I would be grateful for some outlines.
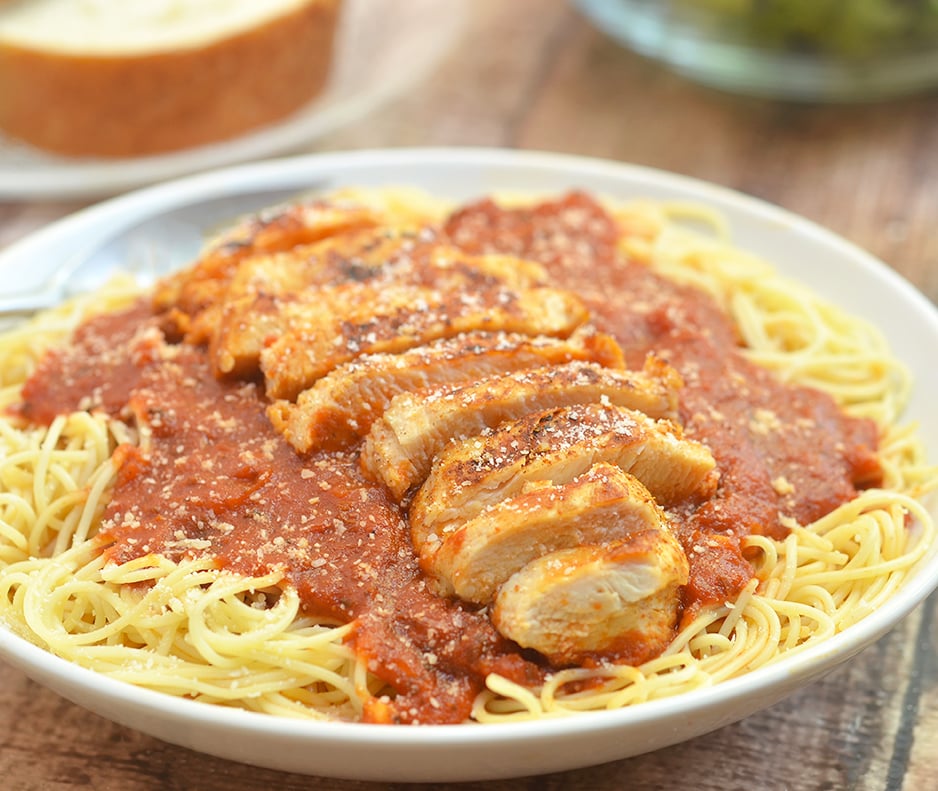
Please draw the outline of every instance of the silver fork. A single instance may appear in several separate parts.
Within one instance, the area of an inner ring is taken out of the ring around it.
[[[304,185],[302,189],[272,188],[193,201],[138,220],[131,220],[71,255],[46,282],[34,290],[0,297],[0,318],[26,315],[58,304],[67,297],[95,290],[117,272],[130,272],[142,287],[152,285],[157,279],[178,269],[194,260],[208,236],[236,218],[264,208],[300,198],[304,194],[320,189],[322,185]]]

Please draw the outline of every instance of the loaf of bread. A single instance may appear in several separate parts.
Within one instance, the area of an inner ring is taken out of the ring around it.
[[[340,0],[9,0],[0,3],[0,132],[50,152],[71,155],[122,157],[154,154],[221,141],[284,118],[314,98],[323,89],[331,65]]]

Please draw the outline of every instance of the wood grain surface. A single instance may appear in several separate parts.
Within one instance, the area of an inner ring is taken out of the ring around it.
[[[729,95],[695,85],[621,48],[593,28],[567,3],[544,0],[476,0],[468,4],[464,35],[440,66],[408,94],[353,125],[308,145],[308,151],[424,145],[499,146],[567,152],[647,165],[706,179],[776,203],[823,224],[885,260],[936,302],[938,297],[938,94],[866,105],[798,105]],[[693,788],[702,791],[736,789],[902,789],[909,791],[938,787],[938,601],[934,596],[883,639],[826,678],[769,709],[698,739],[637,758],[577,771],[508,781],[435,787],[458,789],[621,789]],[[207,789],[325,789],[339,791],[408,787],[313,778],[270,771],[196,754],[115,725],[61,699],[0,662],[0,789]],[[0,203],[0,247],[81,206],[76,202]]]

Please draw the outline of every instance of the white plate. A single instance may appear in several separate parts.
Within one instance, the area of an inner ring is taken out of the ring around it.
[[[772,704],[831,670],[892,628],[938,584],[938,546],[889,603],[853,627],[818,646],[737,679],[670,699],[645,703],[627,709],[531,723],[405,727],[295,721],[197,703],[126,685],[67,663],[0,629],[0,654],[36,680],[97,713],[170,742],[226,758],[287,771],[367,780],[402,781],[477,780],[557,771],[624,758],[694,737],[742,718]],[[759,201],[700,182],[639,167],[553,155],[485,150],[399,150],[314,156],[245,166],[162,185],[95,206],[45,229],[0,254],[0,282],[29,286],[46,274],[71,250],[91,240],[106,239],[142,218],[222,194],[268,188],[302,189],[307,186],[413,184],[450,198],[467,199],[494,191],[555,191],[577,187],[623,199],[640,196],[705,202],[726,214],[738,243],[773,261],[782,272],[794,276],[852,312],[874,317],[897,353],[916,374],[916,392],[905,418],[917,421],[929,447],[938,449],[938,415],[926,394],[938,392],[938,368],[933,363],[938,341],[938,314],[932,304],[893,271],[859,249],[811,223]]]
[[[294,151],[361,117],[419,82],[453,46],[464,25],[465,0],[345,0],[337,41],[334,66],[326,92],[305,107],[280,122],[230,140],[186,150],[147,157],[115,159],[62,157],[27,146],[0,134],[0,198],[71,198],[104,196],[183,175]]]

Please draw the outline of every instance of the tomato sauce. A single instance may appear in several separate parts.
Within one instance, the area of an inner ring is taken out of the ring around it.
[[[402,507],[360,472],[357,449],[298,455],[269,424],[262,384],[216,380],[204,347],[170,342],[161,330],[161,317],[145,302],[124,312],[91,319],[78,330],[72,344],[47,356],[27,384],[19,415],[41,424],[68,410],[97,408],[150,427],[152,433],[139,448],[123,448],[118,479],[104,516],[102,535],[108,556],[119,563],[155,551],[174,559],[211,555],[220,567],[251,576],[279,569],[298,592],[305,612],[340,623],[354,621],[351,642],[373,672],[395,690],[392,698],[370,701],[363,717],[367,721],[417,723],[464,721],[489,671],[526,684],[536,683],[550,668],[495,632],[484,609],[434,595],[417,563]],[[501,210],[487,200],[455,212],[443,229],[448,240],[470,252],[504,252],[540,261],[560,284],[578,292],[593,309],[596,324],[620,339],[631,365],[639,366],[650,349],[669,361],[684,377],[680,411],[687,433],[711,446],[721,474],[720,488],[710,501],[675,507],[671,520],[691,562],[691,580],[684,593],[685,619],[703,605],[732,598],[752,576],[752,569],[741,553],[741,538],[753,532],[783,537],[785,517],[810,522],[855,495],[857,488],[877,482],[876,431],[871,422],[846,418],[825,394],[782,385],[742,357],[731,321],[704,295],[660,278],[641,265],[620,259],[613,222],[591,199],[574,193],[559,201],[524,210]],[[648,658],[640,645],[630,647],[635,663]]]

